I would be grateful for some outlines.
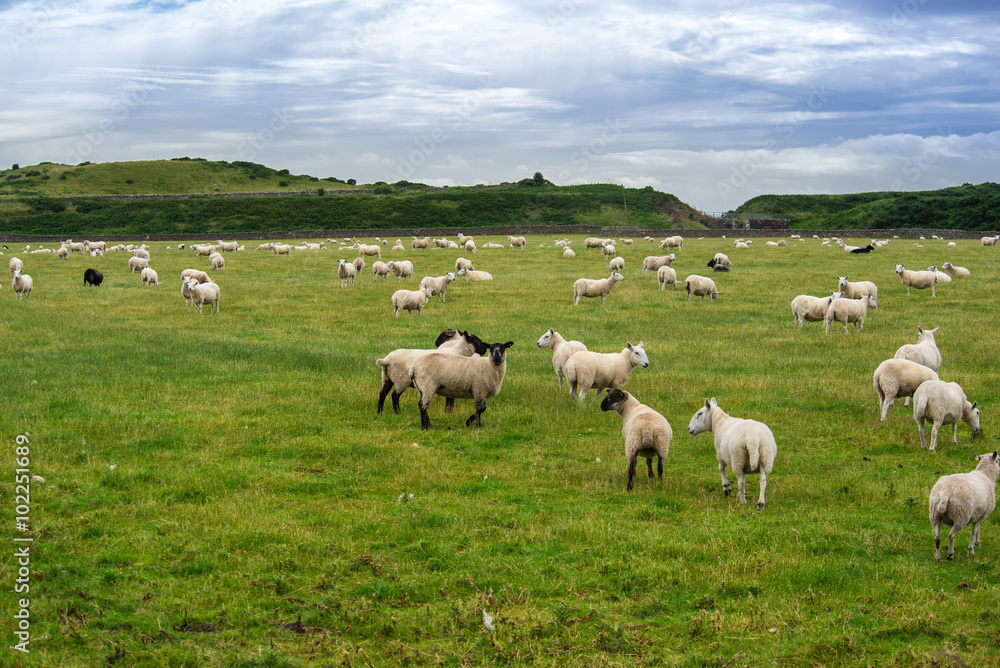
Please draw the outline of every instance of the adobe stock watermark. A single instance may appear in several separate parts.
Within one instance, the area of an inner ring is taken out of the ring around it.
[[[615,143],[628,126],[618,116],[613,119],[606,119],[600,131],[587,143],[579,146],[570,156],[569,163],[576,170],[565,169],[560,171],[557,178],[560,183],[570,183],[572,179],[582,180],[582,175],[590,166],[593,161],[606,155],[611,145]]]
[[[910,156],[903,165],[902,172],[911,184],[920,180],[942,156],[946,155],[956,140],[949,127],[941,134],[926,141],[923,148]],[[896,179],[890,185],[889,190],[902,190],[906,184],[903,179]]]
[[[478,77],[479,86],[462,102],[454,106],[442,116],[442,124],[426,134],[414,140],[415,148],[405,155],[400,155],[396,162],[396,172],[386,172],[386,181],[391,182],[408,179],[435,154],[439,147],[448,141],[451,133],[457,130],[470,119],[485,101],[496,95],[496,87],[491,73]]]
[[[391,0],[374,12],[374,18],[359,26],[354,26],[352,38],[341,45],[341,56],[349,57],[369,47],[386,28],[398,14],[403,4],[400,0]]]
[[[14,634],[18,642],[11,647],[12,650],[30,654],[31,630],[30,600],[31,568],[31,548],[34,538],[24,535],[13,538],[14,544],[12,569],[16,576],[13,592],[24,597],[16,600],[16,610],[13,614],[15,627]],[[19,434],[15,439],[14,455],[15,471],[15,493],[14,502],[15,528],[24,534],[30,531],[31,513],[30,491],[32,481],[42,481],[40,477],[31,475],[29,434]]]
[[[66,5],[65,0],[49,0],[37,3],[36,7],[21,22],[20,26],[7,31],[8,43],[15,54],[20,53],[21,48],[44,31],[51,22]]]
[[[785,114],[775,126],[775,130],[780,138],[769,138],[763,146],[751,152],[744,160],[731,166],[729,178],[717,180],[716,187],[723,202],[727,202],[730,195],[745,186],[749,181],[769,160],[773,152],[781,147],[781,140],[787,141],[793,138],[800,127],[824,107],[833,94],[823,86],[811,88],[804,104],[793,111]]]
[[[705,21],[694,36],[686,41],[681,47],[680,51],[675,50],[671,51],[674,63],[679,69],[683,69],[688,62],[705,52],[725,34],[736,15],[736,10],[742,9],[749,6],[749,0],[736,0],[731,8],[724,9],[718,15]]]
[[[910,19],[916,15],[927,2],[927,0],[904,0],[903,2],[892,5],[892,11],[888,19],[880,19],[877,24],[882,35],[885,36],[900,31],[909,25]]]
[[[240,143],[237,148],[237,153],[240,158],[249,161],[254,160],[258,154],[274,141],[277,135],[284,131],[294,119],[290,111],[286,107],[279,109],[273,109],[271,118],[266,125]]]
[[[165,78],[158,67],[147,69],[145,75],[132,83],[129,87],[115,98],[110,106],[110,114],[101,120],[96,127],[84,133],[83,137],[67,147],[65,164],[77,164],[87,159],[103,142],[106,137],[113,132],[131,115],[132,111],[147,101],[150,92],[162,87]]]
[[[549,27],[555,27],[566,23],[582,4],[582,0],[559,0],[558,4],[555,9],[548,9],[545,14],[547,23]]]

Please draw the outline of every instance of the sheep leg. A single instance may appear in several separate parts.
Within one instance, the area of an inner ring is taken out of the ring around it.
[[[723,486],[724,496],[728,497],[731,492],[731,488],[725,472],[726,466],[725,464],[720,462],[719,466],[719,470],[721,475]]]
[[[392,402],[394,413],[398,415],[400,412],[400,405],[399,401],[402,394],[405,390],[405,388],[398,391],[394,391],[392,394]]]
[[[919,433],[921,442],[921,448],[926,449],[928,448],[926,439],[926,435],[924,419],[922,418],[917,420]]]
[[[663,473],[663,457],[659,455],[657,457],[657,466],[658,478],[662,481]]]
[[[904,407],[906,407],[910,406],[910,397],[908,396],[904,398]]]
[[[745,504],[747,503],[745,490],[745,486],[746,474],[741,470],[737,470],[738,488],[738,498],[741,502]]]
[[[637,459],[637,454],[633,454],[629,459],[628,476],[626,491],[631,491],[633,488],[633,480],[635,472]]]
[[[450,413],[454,412],[454,404],[455,406],[454,398],[448,397],[445,402],[445,412]]]
[[[389,392],[393,387],[393,383],[390,379],[383,382],[383,384],[379,396],[377,412],[380,415],[383,411],[385,399]]]
[[[956,419],[956,421],[953,425],[953,431],[951,443],[953,444],[957,444],[957,436],[958,422]]]
[[[487,404],[485,400],[477,400],[475,413],[468,418],[466,422],[466,426],[470,426],[474,419],[477,427],[481,427],[481,414],[486,410]]]
[[[940,549],[941,535],[940,526],[940,522],[939,518],[935,518],[934,522],[932,524],[935,536],[935,558],[938,563],[941,559]]]
[[[430,428],[430,424],[429,417],[426,406],[421,402],[419,405],[419,408],[421,420],[421,429],[426,430]]]
[[[979,533],[979,529],[981,522],[974,524],[973,529],[974,534],[975,538],[975,546],[979,546],[981,545]]]
[[[948,559],[949,561],[954,559],[954,548],[955,538],[957,534],[963,527],[959,522],[955,522],[948,536],[949,540]],[[970,548],[971,551],[971,545]]]
[[[648,473],[648,477],[652,479],[654,475],[652,464],[652,458],[646,458]]]
[[[932,452],[936,450],[937,443],[939,430],[942,425],[943,424],[935,420],[932,427],[931,436],[930,448],[928,449]]]
[[[767,482],[767,475],[764,471],[762,466],[761,468],[760,473],[760,494],[759,499],[757,504],[757,508],[759,511],[764,509],[765,505],[765,493]]]

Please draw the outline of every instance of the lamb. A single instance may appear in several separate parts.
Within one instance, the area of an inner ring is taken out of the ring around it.
[[[831,292],[831,296],[823,297],[816,297],[808,295],[800,295],[792,300],[791,305],[794,318],[794,325],[797,327],[802,327],[805,321],[814,322],[825,320],[830,304],[833,300],[841,297],[843,293],[837,292]]]
[[[106,250],[106,242],[101,241],[94,242],[86,241],[84,243],[86,250]]]
[[[355,268],[356,273],[360,273],[364,270],[366,266],[363,255],[362,257],[358,257],[353,260],[352,263]]]
[[[526,238],[522,236],[508,236],[508,241],[511,248],[519,248],[523,250],[526,248]]]
[[[133,256],[128,258],[128,266],[130,271],[133,275],[136,270],[140,270],[149,266],[147,259],[135,257]]]
[[[89,268],[85,271],[83,280],[84,286],[91,285],[99,287],[103,281],[103,274],[99,271],[93,268]]]
[[[29,298],[33,287],[33,282],[30,276],[26,274],[22,274],[20,269],[13,271],[12,288],[16,297],[20,300],[24,298]]]
[[[970,540],[967,550],[969,555],[973,555],[975,547],[980,545],[979,526],[989,516],[996,506],[995,486],[1000,468],[1000,456],[996,450],[991,454],[975,455],[977,466],[972,472],[945,476],[939,479],[932,489],[929,498],[929,520],[935,536],[935,559],[940,562],[940,524],[952,526],[948,536],[948,560],[954,559],[954,544],[957,533],[967,525],[972,524]]]
[[[877,393],[881,412],[880,421],[885,422],[887,417],[887,411],[897,397],[911,397],[922,382],[930,380],[939,380],[938,374],[934,370],[912,361],[900,359],[884,360],[877,368],[873,375],[873,386]]]
[[[666,418],[648,406],[641,403],[627,392],[619,389],[610,389],[601,404],[601,411],[615,410],[623,420],[622,434],[625,444],[625,452],[628,463],[628,476],[626,490],[631,492],[638,456],[646,459],[649,479],[653,477],[652,458],[657,457],[657,471],[660,481],[663,476],[663,462],[668,454],[672,435],[672,430]]]
[[[411,250],[423,249],[427,249],[429,245],[429,237],[425,237],[421,239],[417,239],[416,237],[413,237],[411,243]]]
[[[672,287],[672,289],[676,290],[679,283],[677,276],[676,270],[669,266],[663,266],[659,268],[657,275],[660,290],[664,290],[668,282]]]
[[[435,352],[435,349],[398,349],[375,361],[381,368],[382,385],[378,403],[378,414],[382,413],[386,396],[392,391],[392,401],[394,412],[399,415],[399,398],[412,383],[412,366],[414,361],[421,356]],[[466,357],[484,354],[489,351],[489,346],[478,337],[468,332],[451,329],[444,329],[435,341],[436,351]],[[446,412],[453,406],[455,401],[451,398],[446,398]]]
[[[220,289],[217,283],[198,283],[190,277],[185,277],[183,280],[190,293],[192,303],[201,314],[203,304],[210,304],[210,312],[215,313],[219,312],[220,294]]]
[[[712,271],[728,271],[732,269],[733,265],[729,257],[724,253],[718,252],[706,265],[714,270]]]
[[[410,261],[403,260],[399,261],[391,261],[387,264],[387,268],[391,271],[398,281],[402,278],[408,278],[412,277],[413,271],[413,266]]]
[[[487,399],[494,397],[500,392],[505,375],[508,349],[514,345],[513,340],[505,343],[490,343],[488,358],[472,357],[462,357],[434,352],[419,358],[413,363],[411,374],[412,381],[420,396],[419,403],[422,429],[429,429],[430,423],[427,410],[435,394],[453,398],[466,398],[475,400],[475,411],[466,421],[466,427],[474,422],[481,427],[481,414],[487,409]]]
[[[581,278],[574,282],[574,293],[573,304],[578,305],[581,297],[595,298],[600,296],[602,305],[616,282],[626,280],[622,274],[616,272],[611,274],[609,277],[600,279],[591,279]]]
[[[738,497],[741,502],[747,503],[745,489],[745,475],[760,473],[760,492],[757,508],[762,511],[765,506],[765,493],[767,477],[772,471],[777,452],[776,442],[772,432],[768,426],[758,421],[731,417],[720,408],[713,396],[692,418],[687,429],[692,436],[705,431],[712,432],[725,496],[729,496],[731,490],[726,474],[727,465],[736,473],[738,480]]]
[[[871,252],[875,247],[871,244],[864,247],[856,247],[850,250],[850,254],[866,254]]]
[[[210,259],[212,270],[225,270],[225,261],[221,254],[217,254]]]
[[[869,294],[877,299],[878,291],[877,285],[870,281],[864,281],[852,282],[848,281],[848,276],[838,276],[838,286],[837,290],[843,293],[844,297],[848,299],[860,299]]]
[[[683,241],[683,237],[679,236],[671,236],[664,239],[659,246],[660,250],[661,249],[677,248],[678,250],[682,250]]]
[[[344,259],[339,259],[338,274],[341,283],[341,287],[347,287],[348,279],[353,287],[356,273],[356,269],[353,263],[349,263]]]
[[[553,366],[558,378],[560,391],[562,390],[563,380],[565,376],[564,367],[566,363],[572,355],[578,352],[587,350],[586,345],[579,341],[574,340],[567,341],[551,327],[547,332],[542,335],[537,342],[538,348],[551,348],[553,352]]]
[[[610,257],[614,257],[617,255],[615,246],[612,244],[605,244],[602,248],[602,252],[605,259]]]
[[[685,280],[686,291],[690,302],[693,296],[700,296],[703,302],[705,296],[709,296],[714,302],[721,293],[717,288],[713,280],[704,276],[694,275],[689,275]]]
[[[460,269],[456,274],[456,277],[460,275],[465,276],[466,280],[470,282],[483,281],[492,281],[493,277],[490,273],[485,271]]]
[[[910,293],[910,288],[925,289],[929,287],[932,291],[932,297],[936,297],[935,285],[937,281],[935,266],[926,271],[914,271],[906,270],[902,264],[897,264],[894,269],[899,276],[902,283],[907,289],[908,296]]]
[[[980,413],[977,402],[969,402],[963,389],[957,382],[932,381],[923,382],[913,395],[913,416],[918,425],[922,449],[928,449],[925,431],[925,420],[930,420],[932,424],[930,451],[936,451],[938,435],[941,426],[949,424],[953,426],[951,443],[957,444],[957,431],[959,421],[963,421],[971,427],[973,439],[980,433]]]
[[[23,271],[23,263],[20,259],[16,257],[12,257],[9,261],[9,269],[12,274],[16,271]]]
[[[608,271],[613,273],[617,271],[619,272],[624,269],[625,262],[624,258],[620,257],[614,257],[609,263],[608,267]]]
[[[420,281],[419,286],[428,288],[430,295],[439,295],[439,301],[443,303],[445,300],[445,293],[449,286],[456,278],[454,272],[449,272],[444,275],[437,277],[426,276]]]
[[[142,283],[145,285],[159,286],[157,272],[149,267],[143,268],[140,275]]]
[[[942,356],[936,344],[935,333],[939,330],[940,326],[930,330],[924,330],[918,326],[918,344],[907,344],[900,347],[894,355],[894,359],[903,359],[915,362],[931,369],[937,373],[942,362]]]
[[[456,258],[455,267],[455,273],[462,269],[473,270],[475,269],[471,261],[466,259],[462,257]]]
[[[646,256],[643,261],[642,274],[644,274],[648,271],[656,271],[663,266],[671,266],[672,262],[676,257],[676,253],[672,253],[665,256]]]
[[[413,310],[418,310],[418,315],[422,315],[422,310],[428,300],[432,295],[431,291],[427,288],[422,286],[418,290],[414,291],[403,289],[395,291],[391,297],[391,302],[393,306],[395,317],[398,317],[401,311],[407,311],[408,317]]]
[[[379,261],[377,261],[372,264],[373,278],[384,277],[382,278],[387,278],[390,271],[386,263]]]
[[[570,248],[568,246],[564,248],[563,255],[564,258],[575,258],[576,256],[575,252]]]
[[[274,243],[271,247],[271,249],[275,257],[279,255],[286,255],[290,257],[292,249],[292,246],[287,244]]]
[[[943,270],[953,277],[966,277],[971,276],[970,270],[964,267],[956,266],[949,262],[945,262],[942,266]]]
[[[833,321],[842,322],[845,333],[849,333],[848,324],[853,323],[856,330],[862,330],[869,307],[874,310],[878,308],[876,299],[869,295],[859,300],[845,299],[832,300],[828,308],[824,323],[826,333],[829,332],[830,325]]]
[[[621,389],[636,366],[647,368],[649,364],[642,340],[637,346],[627,342],[625,348],[619,353],[599,353],[588,351],[575,352],[564,364],[563,373],[569,385],[570,395],[582,404],[586,394],[591,389],[595,389],[598,397],[603,389]]]

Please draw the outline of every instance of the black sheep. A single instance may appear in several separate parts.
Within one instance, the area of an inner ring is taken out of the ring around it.
[[[855,248],[850,251],[851,254],[860,254],[864,253],[865,254],[869,253],[874,249],[873,245],[869,244],[868,246],[861,248]]]
[[[103,274],[99,271],[89,267],[85,272],[84,277],[84,284],[85,286],[89,284],[95,286],[100,286],[103,280]]]

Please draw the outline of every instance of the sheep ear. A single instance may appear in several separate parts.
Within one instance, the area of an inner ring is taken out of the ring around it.
[[[977,406],[978,405],[978,401],[974,401],[972,404],[972,409],[975,409]]]
[[[714,402],[714,397],[712,400],[706,399],[705,402],[705,408],[710,410],[712,402]]]
[[[715,397],[712,397],[710,403],[711,406],[713,407],[717,406],[717,401]]]
[[[504,349],[509,348],[513,346],[514,345],[514,341],[509,341],[504,344]]]
[[[626,345],[627,349],[632,350],[633,350],[633,345],[629,342],[627,340]]]
[[[644,346],[644,343],[641,339],[640,342],[636,347],[641,348],[645,347]]]

